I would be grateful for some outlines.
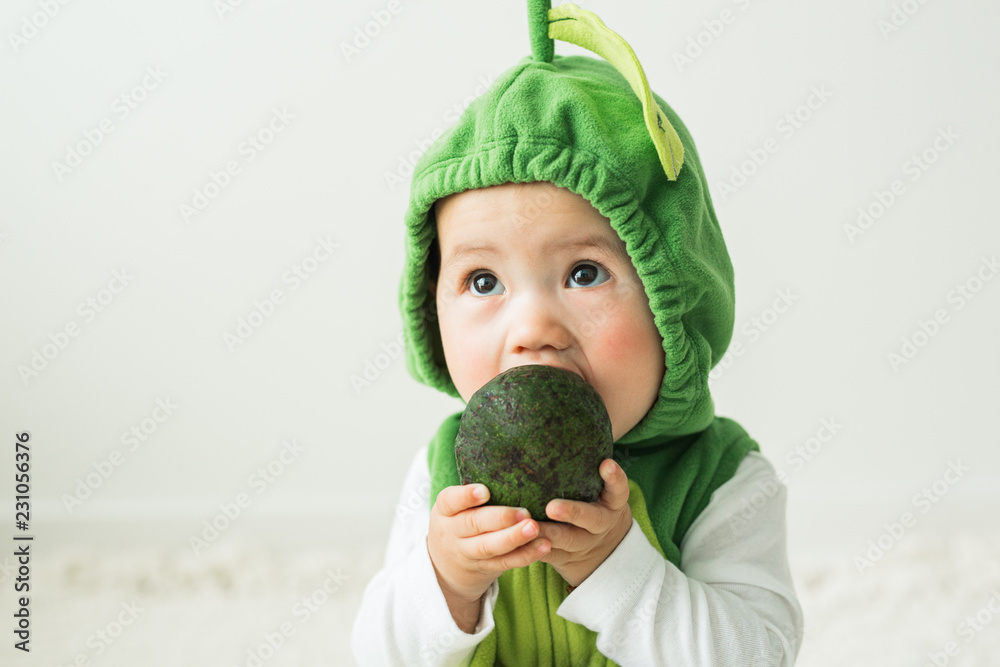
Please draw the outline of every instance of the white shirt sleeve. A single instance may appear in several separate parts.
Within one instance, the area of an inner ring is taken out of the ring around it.
[[[557,614],[598,632],[597,647],[602,653],[624,667],[655,665],[743,665],[749,667],[792,666],[803,638],[802,611],[796,597],[787,560],[785,532],[786,487],[778,480],[771,462],[757,452],[749,452],[733,477],[714,492],[707,507],[694,521],[680,544],[681,568],[664,559],[647,540],[635,520],[628,534],[606,561],[566,598]]]
[[[657,665],[743,665],[750,667],[793,666],[802,638],[802,616],[788,568],[785,541],[785,487],[777,480],[773,466],[757,452],[746,455],[733,478],[716,490],[704,512],[692,523],[680,546],[681,568],[666,561],[646,539],[635,520],[628,534],[606,561],[566,598],[556,613],[598,633],[597,649],[623,667]],[[390,535],[384,566],[367,585],[352,634],[353,650],[359,665],[468,665],[475,647],[493,629],[493,609],[499,589],[495,581],[485,595],[476,632],[467,634],[454,623],[438,584],[426,547],[430,507],[430,480],[425,447],[419,451],[408,473]]]
[[[416,455],[406,476],[390,534],[383,566],[367,585],[352,631],[352,651],[360,666],[445,666],[468,665],[476,646],[493,630],[493,607],[499,591],[495,581],[484,596],[478,624],[473,634],[466,633],[454,622],[438,582],[426,545],[430,511],[430,479],[427,461],[427,448],[423,447]]]

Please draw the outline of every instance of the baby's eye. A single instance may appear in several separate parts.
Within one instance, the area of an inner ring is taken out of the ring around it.
[[[609,277],[605,269],[599,265],[594,263],[580,263],[573,268],[568,281],[568,285],[572,287],[580,286],[583,287],[599,285],[607,281]]]
[[[502,294],[504,290],[502,283],[492,274],[487,272],[481,272],[472,276],[470,283],[470,288],[473,293],[480,296],[490,296]]]

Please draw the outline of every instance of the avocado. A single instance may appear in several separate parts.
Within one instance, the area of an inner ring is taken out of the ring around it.
[[[600,463],[613,455],[612,427],[604,402],[595,389],[576,373],[544,365],[526,365],[512,368],[498,375],[483,386],[471,397],[462,415],[455,443],[457,471],[462,484],[481,483],[490,489],[489,504],[526,508],[535,520],[547,520],[545,508],[550,499],[559,498],[594,502],[604,487],[599,472]]]

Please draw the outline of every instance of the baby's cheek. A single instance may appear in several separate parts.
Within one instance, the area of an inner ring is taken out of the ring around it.
[[[482,372],[480,365],[481,356],[476,354],[476,348],[466,339],[458,335],[445,345],[445,352],[449,373],[461,395],[465,398],[476,390],[474,386]]]
[[[626,323],[612,321],[599,332],[597,338],[603,358],[608,361],[617,364],[629,359],[634,355],[633,348],[638,339],[637,333],[634,328]]]
[[[450,376],[461,396],[466,400],[481,387],[496,375],[495,358],[480,331],[467,326],[455,325],[450,331],[442,331],[445,356]]]
[[[598,342],[603,353],[610,360],[635,362],[637,356],[647,359],[649,354],[661,349],[661,339],[647,307],[639,308],[640,304],[626,303],[618,305],[610,311],[610,316],[605,319],[604,326],[597,328],[595,338]]]
[[[598,332],[595,338],[596,347],[591,354],[597,353],[606,378],[616,387],[615,392],[630,402],[647,406],[652,403],[661,384],[665,367],[662,339],[645,304],[632,304],[617,311]]]

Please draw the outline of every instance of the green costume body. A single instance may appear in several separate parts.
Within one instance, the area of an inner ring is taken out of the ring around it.
[[[666,369],[656,402],[642,420],[616,443],[616,457],[629,478],[631,512],[651,544],[672,564],[680,566],[680,543],[691,524],[707,506],[713,492],[733,476],[746,453],[760,448],[735,421],[715,416],[707,375],[727,350],[734,324],[734,274],[695,146],[683,122],[665,102],[650,91],[642,69],[628,45],[591,13],[569,4],[550,10],[548,1],[529,2],[532,54],[498,77],[489,90],[468,107],[458,122],[428,149],[415,166],[406,221],[406,264],[399,291],[408,369],[417,380],[458,397],[446,367],[428,272],[428,257],[436,232],[433,202],[456,192],[511,182],[549,181],[584,197],[607,219],[624,243],[642,282],[663,344]],[[596,632],[557,616],[556,610],[567,594],[564,580],[546,563],[508,571],[500,577],[493,632],[477,648],[472,665],[614,665],[596,650]],[[459,483],[453,449],[460,413],[446,419],[430,444],[431,504],[442,489]],[[570,41],[600,54],[604,59],[555,56],[552,38]]]

